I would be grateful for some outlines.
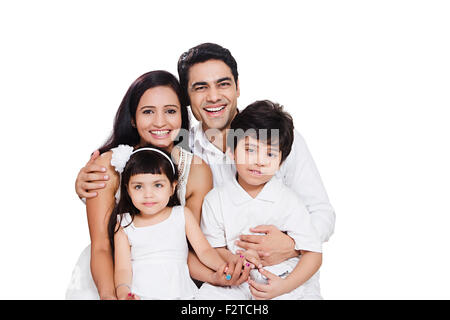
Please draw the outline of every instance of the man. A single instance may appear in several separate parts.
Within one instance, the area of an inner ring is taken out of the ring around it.
[[[200,123],[191,129],[189,143],[192,152],[203,159],[211,167],[215,187],[227,179],[233,178],[236,172],[233,163],[226,157],[226,131],[237,112],[237,99],[240,95],[240,91],[236,61],[228,50],[216,44],[206,43],[192,48],[181,55],[178,64],[178,72],[181,85],[190,102],[192,114]],[[319,235],[322,242],[326,242],[334,231],[335,215],[313,160],[301,135],[295,130],[294,141],[291,153],[281,167],[277,175],[289,187],[294,190],[305,205],[311,215],[311,220]],[[254,249],[259,253],[264,265],[273,265],[299,254],[294,248],[294,241],[288,236],[273,226],[255,226],[251,232],[265,235],[243,235],[237,245],[245,249]],[[96,152],[86,166],[82,168],[77,178],[76,185],[77,194],[81,197],[95,197],[95,189],[101,188],[99,181],[105,180],[100,168],[92,163],[98,154]],[[245,272],[240,278],[233,275],[232,284],[239,284],[249,272]],[[199,273],[197,278],[201,278],[203,274]]]

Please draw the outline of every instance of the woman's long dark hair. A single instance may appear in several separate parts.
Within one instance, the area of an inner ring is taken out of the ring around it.
[[[121,175],[120,196],[119,202],[116,205],[111,214],[108,226],[108,232],[112,248],[114,251],[114,235],[118,230],[124,214],[129,213],[131,217],[131,223],[140,212],[134,205],[128,193],[128,185],[131,177],[138,174],[162,174],[166,175],[171,184],[172,184],[178,180],[178,172],[176,164],[172,169],[172,166],[168,159],[158,152],[149,150],[142,150],[131,155]],[[177,188],[176,188],[167,205],[169,208],[180,204],[177,194]],[[153,146],[147,145],[144,147],[149,147],[157,149],[165,153],[170,159],[170,155],[165,151]]]
[[[181,107],[182,129],[189,130],[189,117],[186,102],[179,83],[175,76],[168,72],[163,70],[159,70],[146,73],[142,75],[132,83],[125,95],[117,111],[114,122],[112,133],[103,146],[99,148],[101,154],[123,143],[132,146],[137,145],[141,139],[137,130],[132,125],[132,120],[135,122],[136,111],[139,101],[146,90],[160,86],[167,86],[174,90],[178,98]],[[174,142],[176,144],[181,141],[178,136]],[[182,136],[183,139],[187,137]]]

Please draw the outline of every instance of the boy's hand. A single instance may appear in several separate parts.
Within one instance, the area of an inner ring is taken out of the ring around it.
[[[264,233],[264,235],[241,235],[240,238],[236,243],[236,245],[247,250],[251,249],[256,251],[259,255],[263,266],[267,266],[280,263],[299,254],[295,249],[295,244],[293,239],[281,231],[276,227],[272,225],[261,225],[254,228],[251,228],[250,231],[256,233]]]
[[[253,297],[257,300],[263,300],[272,299],[281,295],[285,293],[284,291],[285,283],[285,279],[281,278],[270,272],[261,268],[258,271],[263,275],[268,278],[268,283],[264,284],[258,283],[250,279],[248,280],[249,286],[251,292]]]
[[[105,187],[104,181],[109,179],[105,176],[106,168],[95,164],[95,160],[99,157],[100,153],[97,149],[91,156],[91,157],[87,164],[82,168],[78,174],[75,184],[75,188],[76,192],[80,198],[92,198],[98,195],[94,190],[100,189]]]

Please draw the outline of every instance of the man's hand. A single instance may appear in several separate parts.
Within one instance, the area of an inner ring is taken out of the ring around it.
[[[251,249],[256,251],[259,255],[263,266],[267,266],[280,263],[299,254],[295,249],[295,245],[294,240],[274,226],[272,225],[261,225],[249,230],[254,233],[264,233],[264,235],[241,235],[240,240],[236,241],[236,245],[247,250]]]
[[[92,198],[97,196],[97,192],[94,191],[105,187],[105,183],[103,181],[110,179],[105,173],[106,172],[106,168],[99,165],[95,164],[95,160],[99,157],[100,153],[97,149],[92,155],[86,166],[81,169],[77,177],[75,184],[75,188],[76,192],[80,198]]]

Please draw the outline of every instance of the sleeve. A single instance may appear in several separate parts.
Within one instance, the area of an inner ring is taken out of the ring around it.
[[[201,223],[200,225],[203,232],[206,238],[212,247],[222,247],[226,246],[226,242],[224,224],[219,198],[217,192],[213,189],[205,196],[202,207]]]
[[[294,198],[291,206],[292,207],[285,211],[286,216],[284,219],[284,225],[280,230],[285,230],[290,237],[295,241],[295,250],[303,250],[317,252],[322,252],[322,242],[316,229],[313,225],[311,216],[304,205],[298,198]],[[295,193],[292,192],[292,196],[296,197]]]
[[[311,215],[311,221],[320,238],[321,242],[326,242],[334,232],[335,220],[335,213],[333,208],[330,203],[318,171],[310,153],[302,136],[295,129],[294,134],[294,141],[291,152],[281,167],[280,172],[283,182],[295,192],[308,211]]]

